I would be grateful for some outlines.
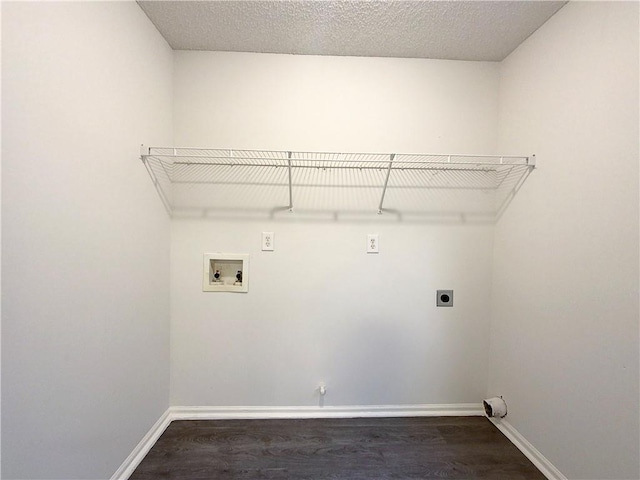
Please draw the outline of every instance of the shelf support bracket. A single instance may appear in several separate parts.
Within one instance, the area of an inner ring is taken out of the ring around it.
[[[151,154],[151,148],[141,144],[140,157],[150,177],[155,188],[158,193],[165,208],[170,217],[172,216],[172,210],[171,203],[168,198],[161,186],[158,178],[149,162]]]
[[[395,154],[391,154],[390,157],[385,180],[381,197],[378,209],[378,214],[382,214],[383,206],[384,199],[392,167],[392,163],[395,157]]]
[[[292,152],[288,151],[288,175],[289,197],[289,212],[293,212],[293,207],[292,186],[292,167],[291,162]]]
[[[530,168],[531,169],[535,169],[536,165],[536,156],[534,153],[532,156],[528,157],[527,163]]]

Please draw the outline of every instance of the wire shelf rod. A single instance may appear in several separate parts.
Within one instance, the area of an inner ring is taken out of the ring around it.
[[[387,188],[389,180],[393,162],[395,155],[396,154],[391,154],[389,160],[388,167],[384,184],[378,209],[378,214],[381,214],[385,195]]]
[[[291,156],[291,152],[288,152],[288,176],[289,198],[289,212],[293,212],[293,205],[292,184],[292,173]]]
[[[434,185],[430,185],[409,184],[407,185],[388,185],[386,191],[417,190],[428,190],[439,191],[437,190],[449,191],[463,190],[470,191],[490,191],[497,190],[495,186],[480,186],[476,187],[468,186]],[[288,188],[288,182],[270,182],[248,181],[175,181],[173,185],[201,185],[236,186],[273,187]],[[365,185],[359,184],[328,184],[298,183],[294,182],[291,187],[310,189],[322,189],[326,188],[337,189],[365,189],[380,190],[381,184],[369,184]]]
[[[514,186],[510,189],[508,193],[502,202],[496,210],[496,220],[500,218],[517,193],[533,170],[533,168],[529,168],[525,170]]]
[[[270,168],[281,168],[321,170],[339,170],[343,169],[352,170],[376,170],[383,171],[389,168],[387,164],[374,165],[352,165],[348,166],[344,165],[304,165],[290,164],[264,164],[260,165],[254,164],[207,163],[177,163],[174,165],[199,167],[199,166],[243,168],[253,167]],[[471,164],[467,163],[461,164],[452,164],[446,165],[460,165],[457,167],[445,167],[436,165],[414,166],[407,166],[393,165],[390,170],[397,171],[439,171],[443,172],[450,171],[462,171],[493,172],[497,171],[499,167],[504,168],[508,166],[510,171],[515,167],[529,167],[525,165],[511,165],[507,164],[495,166],[498,168],[491,168],[486,164]]]
[[[233,149],[213,149],[161,147],[145,147],[149,150],[141,155],[144,156],[183,157],[215,157],[226,158],[231,157],[239,159],[252,158],[237,154],[241,152],[254,154],[261,153],[272,155],[278,155],[287,160],[289,151],[246,149],[241,150]],[[529,156],[517,155],[466,154],[468,153],[452,154],[424,153],[395,153],[396,157],[428,157],[439,158],[445,162],[450,158],[489,158],[498,161],[501,159],[519,159],[526,160],[530,158]],[[390,153],[356,152],[337,152],[319,151],[315,152],[303,151],[290,151],[294,160],[299,155],[311,155],[317,158],[330,155],[330,156],[353,157],[357,156],[364,157],[379,157],[377,158],[389,157]],[[194,154],[192,153],[179,153],[182,151],[216,152],[215,154],[205,153]],[[159,150],[169,150],[176,153],[166,153],[156,152]],[[254,155],[254,158],[267,158],[269,157]],[[219,152],[227,152],[227,155],[223,155]]]
[[[288,160],[298,163],[315,163],[330,162],[338,164],[361,164],[381,162],[387,163],[383,158],[364,159],[338,158],[333,159],[323,158],[319,158],[311,159],[307,158],[283,157],[273,157],[269,158],[261,157],[240,157],[218,156],[188,156],[146,155],[143,157],[174,164],[233,164],[237,165],[250,164],[247,162],[256,162],[257,165],[287,165]],[[433,164],[440,165],[475,164],[491,166],[512,165],[530,165],[528,157],[515,157],[511,160],[518,160],[520,163],[500,161],[485,161],[479,157],[459,157],[456,159],[448,160],[431,157],[423,158],[399,158],[396,154],[396,163],[411,164]]]
[[[189,162],[193,159],[203,159],[212,161],[219,160],[231,161],[239,163],[247,161],[280,161],[285,162],[290,158],[295,161],[306,162],[320,161],[351,162],[385,161],[388,155],[380,154],[354,154],[316,155],[312,156],[302,155],[296,155],[288,156],[288,152],[272,152],[278,155],[247,155],[213,154],[174,154],[152,153],[141,155],[145,157],[154,157],[160,159],[182,160]],[[397,162],[418,163],[484,163],[497,165],[506,163],[510,164],[515,161],[525,164],[530,163],[530,157],[522,156],[499,156],[477,155],[440,155],[394,154]]]
[[[398,160],[396,155],[396,160],[393,166],[404,165],[474,165],[488,167],[504,167],[517,166],[526,167],[533,166],[525,163],[497,163],[475,162],[440,162],[431,160],[417,161]],[[250,166],[282,167],[287,166],[288,158],[282,159],[282,163],[247,163],[234,161],[226,162],[205,162],[201,161],[195,162],[166,162],[154,155],[150,155],[145,157],[151,160],[156,160],[160,162],[175,165],[227,165]],[[387,160],[304,160],[293,158],[290,160],[294,162],[294,166],[309,166],[304,164],[310,163],[325,164],[333,163],[336,164],[368,164],[377,163],[384,164],[386,169]],[[262,160],[260,159],[245,159],[242,160]]]
[[[511,176],[515,167],[518,167],[516,166],[512,166],[509,170],[504,173],[496,186],[496,189],[499,189],[507,178]]]

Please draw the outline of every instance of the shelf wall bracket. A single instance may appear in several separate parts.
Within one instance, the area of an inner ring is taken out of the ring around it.
[[[382,214],[383,206],[384,199],[389,179],[393,161],[395,157],[395,154],[391,154],[388,166],[385,180],[381,197],[378,209],[378,214]]]
[[[158,179],[153,169],[149,163],[149,158],[151,155],[151,149],[143,144],[142,144],[140,148],[140,158],[148,173],[156,190],[157,191],[166,210],[170,217],[172,214],[172,210],[171,203],[168,198],[166,194],[162,188]]]
[[[288,176],[289,198],[289,212],[293,212],[293,207],[292,186],[292,166],[291,162],[292,152],[288,152]]]
[[[150,147],[147,146],[143,144],[141,144],[140,147],[140,157],[143,162],[145,161],[145,157],[150,154]]]

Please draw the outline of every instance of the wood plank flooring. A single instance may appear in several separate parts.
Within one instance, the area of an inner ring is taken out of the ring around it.
[[[132,475],[129,480],[184,479],[198,480],[205,479],[311,479],[376,480],[477,479],[542,480],[546,479],[525,456],[485,417],[416,417],[408,418],[312,419],[298,420],[209,420],[173,421]]]

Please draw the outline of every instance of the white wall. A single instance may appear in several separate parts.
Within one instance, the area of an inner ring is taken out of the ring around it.
[[[491,227],[431,227],[423,225],[356,224],[217,220],[211,221],[176,221],[172,228],[172,405],[270,405],[318,406],[319,400],[315,390],[321,380],[328,385],[324,405],[400,405],[404,404],[478,402],[485,390],[490,272]],[[249,294],[202,293],[202,252],[250,253]],[[436,288],[455,288],[455,308],[435,308]],[[276,251],[260,252],[260,231],[275,231]],[[366,233],[380,233],[381,254],[366,255]]]
[[[639,478],[638,403],[638,317],[639,246],[638,229],[638,138],[639,126],[638,3],[580,2],[568,4],[501,64],[499,149],[516,148],[538,153],[539,165],[496,228],[489,395],[502,394],[509,404],[509,421],[570,479]]]
[[[479,402],[485,393],[491,274],[492,226],[482,225],[399,222],[388,216],[360,216],[355,220],[306,217],[298,212],[269,219],[242,215],[200,220],[176,219],[172,225],[171,301],[172,321],[171,399],[173,405],[272,405],[317,406],[320,402],[315,390],[321,380],[328,384],[324,405],[386,405]],[[340,151],[423,152],[494,152],[496,138],[498,70],[497,64],[396,59],[311,57],[207,52],[175,52],[174,107],[175,143],[184,146]],[[250,253],[251,259],[249,294],[203,293],[201,289],[203,252]],[[455,308],[435,308],[435,289],[455,288]],[[381,254],[372,256],[365,253],[367,232],[380,234]],[[275,232],[276,251],[260,252],[260,231]]]
[[[279,55],[241,53],[175,51],[174,126],[176,144],[184,146],[360,152],[437,153],[493,153],[496,146],[497,96],[497,64],[490,62],[469,62],[411,59]]]
[[[109,478],[169,405],[169,221],[144,168],[137,160],[140,142],[171,143],[172,52],[135,2],[54,3],[50,2],[3,3],[2,18],[2,168],[2,269],[2,473],[4,478]]]

